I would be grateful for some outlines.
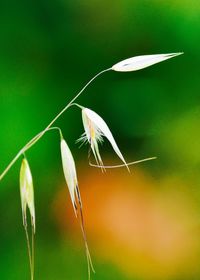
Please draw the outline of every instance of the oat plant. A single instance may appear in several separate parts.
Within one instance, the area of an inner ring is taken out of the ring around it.
[[[88,246],[84,224],[82,205],[81,197],[75,164],[75,162],[70,149],[62,133],[61,128],[53,126],[59,117],[67,110],[72,107],[77,107],[81,110],[84,132],[77,141],[77,142],[82,144],[87,143],[89,144],[89,149],[93,155],[96,162],[96,164],[89,162],[91,166],[99,168],[104,172],[108,168],[126,167],[130,171],[128,166],[135,164],[154,159],[155,157],[148,158],[128,163],[125,160],[108,126],[101,116],[92,110],[79,104],[75,103],[77,99],[90,84],[99,76],[108,71],[126,72],[139,70],[182,54],[183,53],[172,53],[168,54],[145,55],[133,57],[122,61],[114,65],[110,68],[104,70],[95,75],[77,94],[53,119],[44,129],[35,136],[18,152],[5,169],[0,176],[1,181],[10,169],[21,156],[22,158],[22,162],[20,172],[20,190],[22,213],[23,225],[25,230],[28,252],[30,267],[31,280],[34,280],[34,237],[36,225],[35,224],[35,217],[34,194],[33,181],[30,167],[25,153],[42,138],[47,131],[54,130],[60,134],[60,147],[63,171],[66,183],[67,184],[71,200],[75,215],[79,221],[83,237],[84,242],[88,268],[88,278],[90,279],[91,270],[94,272],[93,266]],[[98,144],[103,142],[104,138],[107,138],[111,145],[114,151],[122,162],[122,164],[111,166],[104,165],[100,153]],[[27,212],[26,212],[28,208],[30,216],[31,229],[28,231]],[[29,232],[31,232],[31,237],[29,236]]]

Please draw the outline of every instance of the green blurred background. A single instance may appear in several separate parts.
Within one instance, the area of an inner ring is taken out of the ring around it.
[[[199,63],[200,0],[149,1],[137,0],[99,1],[95,0],[79,1],[60,0],[54,1],[39,0],[31,1],[17,1],[9,0],[0,2],[0,118],[1,122],[0,153],[0,167],[2,171],[17,152],[26,142],[45,127],[50,121],[93,75],[123,59],[142,54],[166,53],[184,51],[184,55],[137,72],[127,73],[107,72],[96,80],[79,99],[79,103],[92,109],[101,115],[108,124],[125,158],[130,161],[157,155],[157,160],[133,166],[129,175],[125,169],[110,170],[105,174],[89,166],[87,157],[88,147],[78,148],[74,141],[83,133],[80,110],[73,107],[56,122],[61,128],[75,158],[84,207],[84,212],[88,241],[96,272],[91,279],[112,280],[144,280],[148,279],[171,280],[200,279],[200,174],[200,148]],[[35,253],[36,263],[35,279],[61,280],[68,279],[76,280],[87,279],[87,268],[82,237],[72,209],[61,166],[58,133],[51,131],[27,153],[34,180],[37,228]],[[2,181],[0,191],[0,279],[30,279],[26,244],[22,223],[18,181],[20,164],[20,159]],[[101,148],[102,158],[106,164],[118,164],[119,160],[106,142]]]

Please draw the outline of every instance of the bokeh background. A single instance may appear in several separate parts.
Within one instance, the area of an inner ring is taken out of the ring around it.
[[[127,73],[108,72],[98,78],[79,99],[79,103],[94,110],[104,118],[110,127],[127,161],[131,161],[157,155],[157,160],[132,166],[130,175],[125,168],[109,170],[104,174],[88,165],[88,147],[78,148],[74,141],[83,133],[80,110],[73,107],[59,119],[56,124],[61,127],[75,158],[84,208],[84,212],[88,241],[96,272],[91,279],[112,280],[156,280],[177,280],[200,279],[200,174],[200,141],[199,70],[200,58],[199,54],[200,8],[199,0],[179,0],[167,1],[129,0],[107,1],[102,0],[72,1],[66,0],[48,1],[44,0],[24,1],[7,0],[0,3],[0,114],[1,127],[0,148],[0,167],[2,171],[17,152],[26,142],[45,127],[48,123],[91,77],[121,60],[136,55],[185,51],[184,55],[137,72]],[[45,135],[27,154],[34,179],[37,228],[35,251],[36,264],[35,279],[61,280],[68,279],[76,280],[87,279],[87,268],[82,237],[78,224],[75,218],[62,172],[60,154],[58,133],[52,131]],[[0,183],[0,279],[30,279],[26,244],[22,223],[18,181],[20,164],[20,159]],[[106,140],[101,148],[102,158],[106,164],[116,164],[121,163]]]

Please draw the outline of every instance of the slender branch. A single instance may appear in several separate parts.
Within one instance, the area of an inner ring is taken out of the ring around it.
[[[97,74],[85,85],[71,101],[59,112],[47,126],[46,128],[31,139],[16,155],[8,165],[5,169],[0,176],[0,182],[2,179],[7,173],[14,164],[23,153],[29,149],[40,140],[43,136],[50,128],[55,122],[69,107],[73,105],[73,103],[83,92],[96,78],[105,72],[106,72],[112,69],[110,68],[102,71]]]
[[[93,77],[80,91],[60,112],[60,113],[56,115],[56,116],[49,124],[46,128],[45,130],[47,129],[61,116],[72,104],[82,93],[92,82],[93,81],[99,76],[104,73],[111,70],[111,68],[107,69],[106,69],[100,72]]]
[[[58,129],[60,129],[56,127],[54,128],[52,126],[52,128],[45,131],[43,131],[38,134],[29,141],[17,154],[9,164],[0,176],[0,180],[2,180],[2,179],[6,174],[9,170],[11,168],[21,155],[22,155],[36,143],[47,131],[54,129]]]

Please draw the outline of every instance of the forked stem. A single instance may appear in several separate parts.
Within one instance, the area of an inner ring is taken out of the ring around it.
[[[51,127],[58,118],[70,107],[73,103],[82,93],[97,77],[106,72],[111,70],[111,68],[107,68],[109,69],[106,69],[100,72],[93,77],[80,91],[60,112],[60,113],[56,115],[56,116],[49,124],[45,129],[44,131]]]
[[[61,110],[47,126],[46,128],[31,139],[16,155],[13,159],[8,165],[5,169],[0,176],[0,182],[2,179],[7,173],[14,164],[18,159],[21,155],[29,149],[40,140],[43,136],[51,127],[62,114],[72,105],[73,105],[73,103],[83,92],[96,78],[105,72],[111,70],[111,67],[100,72],[93,77],[78,93],[65,107]]]

